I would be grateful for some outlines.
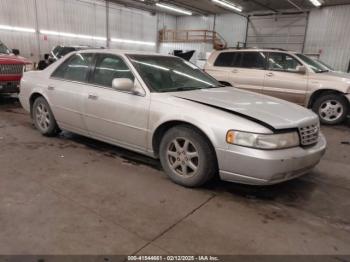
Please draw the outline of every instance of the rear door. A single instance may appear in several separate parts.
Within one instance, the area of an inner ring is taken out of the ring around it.
[[[302,105],[304,104],[307,90],[308,74],[304,74],[297,72],[297,68],[302,65],[298,60],[289,54],[276,52],[270,52],[268,59],[268,63],[264,85],[263,93],[267,95],[273,96],[279,98]]]
[[[232,77],[233,66],[235,58],[236,52],[230,52],[224,51],[220,53],[219,53],[214,62],[213,65],[206,64],[205,68],[205,72],[206,72],[212,76],[217,80],[226,85],[229,85],[234,86],[235,82],[234,84]]]
[[[144,151],[147,146],[148,114],[149,116],[150,97],[146,93],[142,95],[120,91],[112,88],[112,80],[118,78],[128,78],[132,80],[135,85],[141,86],[123,57],[111,54],[98,54],[96,58],[96,65],[93,71],[89,82],[90,84],[84,98],[85,116],[85,121],[90,134],[97,138],[131,148],[140,151]]]
[[[74,54],[66,60],[55,70],[46,86],[50,106],[57,121],[61,127],[71,131],[83,134],[86,134],[86,127],[82,116],[83,112],[84,96],[87,89],[87,82],[89,73],[94,55],[86,53],[81,54]]]
[[[237,51],[233,52],[223,52],[219,55],[214,63],[214,66],[209,70],[206,71],[219,81],[224,83],[228,83],[233,86],[239,88],[260,93],[262,92],[264,79],[264,72],[266,61],[266,55],[262,52],[258,52],[254,51],[244,52]]]
[[[266,59],[266,55],[262,52],[252,51],[247,52],[238,52],[235,58],[234,68],[232,72],[232,79],[236,82],[235,86],[242,89],[259,93],[262,93],[263,89],[265,73]]]

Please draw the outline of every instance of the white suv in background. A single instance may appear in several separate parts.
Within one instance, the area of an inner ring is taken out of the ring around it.
[[[220,51],[214,51],[209,58],[204,68],[206,72],[225,85],[230,85],[238,88],[268,95],[287,100],[313,109],[319,116],[322,123],[327,124],[338,124],[344,121],[349,113],[350,102],[350,74],[335,72],[331,71],[325,66],[313,59],[302,54],[283,50],[265,49],[229,49]]]

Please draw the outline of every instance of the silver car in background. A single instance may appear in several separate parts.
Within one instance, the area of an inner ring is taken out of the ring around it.
[[[268,95],[301,105],[311,109],[319,116],[321,123],[331,125],[339,124],[345,121],[350,111],[350,74],[333,71],[326,65],[303,54],[284,50],[266,49],[226,49],[212,52],[204,68],[206,72],[222,83],[228,86],[230,85],[242,89]]]
[[[87,50],[70,54],[41,72],[31,72],[25,73],[21,83],[20,101],[22,105],[32,116],[35,126],[43,135],[52,136],[62,129],[120,146],[155,158],[159,158],[166,173],[176,183],[189,187],[200,186],[219,173],[222,180],[249,184],[262,185],[279,183],[305,174],[318,164],[326,149],[326,141],[320,130],[318,117],[312,112],[300,106],[278,99],[229,87],[223,87],[214,79],[192,64],[177,57],[112,50]]]

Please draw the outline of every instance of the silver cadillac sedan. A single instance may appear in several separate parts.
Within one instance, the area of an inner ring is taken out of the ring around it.
[[[192,64],[177,57],[112,50],[87,50],[69,54],[43,71],[25,73],[21,81],[20,100],[23,107],[30,113],[36,127],[44,136],[53,136],[61,130],[66,130],[132,150],[159,159],[166,173],[174,182],[187,187],[200,186],[218,174],[222,180],[255,185],[262,185],[279,183],[305,174],[318,164],[326,149],[326,140],[320,132],[319,119],[314,113],[300,106],[278,99],[229,87],[223,87],[214,79]]]

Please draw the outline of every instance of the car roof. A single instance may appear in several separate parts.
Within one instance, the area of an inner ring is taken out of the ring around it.
[[[226,48],[228,49],[220,50],[219,50],[214,51],[220,53],[223,52],[275,52],[290,53],[294,54],[298,53],[298,52],[286,50],[274,48],[269,48],[265,49],[261,48]]]
[[[172,55],[156,53],[155,52],[143,51],[126,50],[116,49],[94,49],[90,48],[92,49],[88,49],[77,51],[77,53],[106,53],[122,55],[145,55],[160,56],[164,56],[173,57]]]
[[[93,48],[91,46],[79,45],[57,45],[57,47],[61,47],[66,48],[64,47],[73,48]]]

